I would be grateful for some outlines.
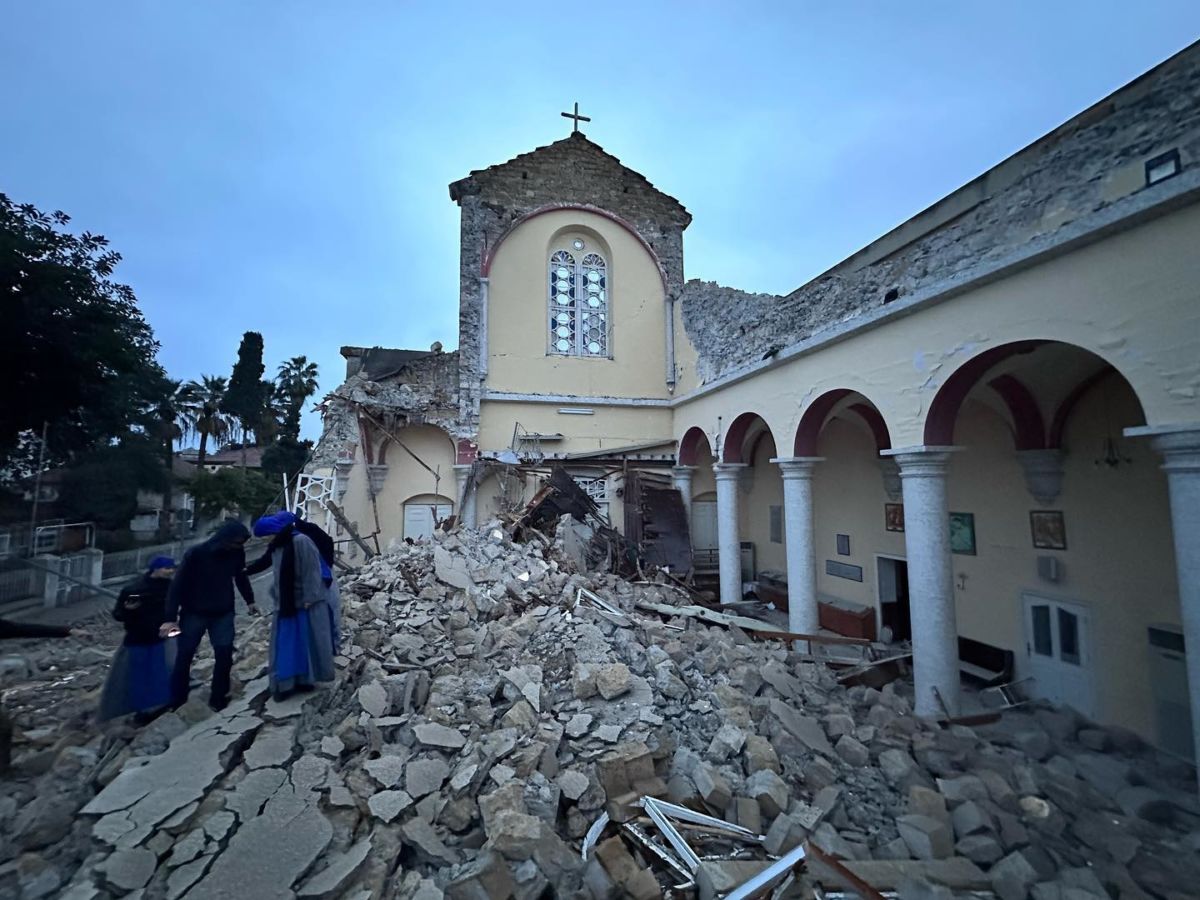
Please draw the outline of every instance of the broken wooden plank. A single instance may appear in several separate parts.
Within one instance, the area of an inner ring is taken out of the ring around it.
[[[767,622],[742,616],[725,614],[696,605],[676,606],[645,601],[634,601],[635,607],[667,616],[683,616],[726,627],[737,627],[747,631],[758,632],[781,632],[779,628]]]

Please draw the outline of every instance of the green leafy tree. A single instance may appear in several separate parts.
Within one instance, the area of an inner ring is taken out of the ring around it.
[[[263,376],[265,369],[263,361],[263,339],[260,333],[249,331],[244,333],[238,352],[238,358],[233,368],[221,410],[239,423],[243,447],[247,443],[249,436],[263,421],[268,399]]]
[[[100,448],[83,455],[79,463],[66,471],[61,489],[60,506],[64,516],[73,521],[91,521],[106,529],[124,529],[137,511],[139,491],[165,492],[170,484],[169,472],[163,464],[161,449],[157,441],[146,435],[130,435],[114,445]]]
[[[196,502],[197,509],[205,518],[213,518],[226,514],[242,516],[260,516],[275,506],[282,489],[265,474],[256,470],[234,467],[225,467],[216,473],[198,472],[192,480],[189,489]]]
[[[312,441],[300,441],[286,434],[264,450],[262,458],[262,471],[274,476],[277,482],[282,474],[290,482],[303,467],[307,460],[312,448]]]
[[[160,537],[165,538],[169,536],[174,510],[173,496],[175,483],[174,468],[174,449],[176,443],[185,439],[195,430],[195,417],[193,410],[196,399],[193,384],[164,378],[159,401],[147,424],[147,434],[160,444],[164,469],[167,474],[163,489],[163,514],[160,520]]]
[[[191,433],[199,437],[200,441],[197,459],[197,466],[203,466],[207,455],[208,442],[210,438],[218,447],[229,439],[231,430],[231,418],[223,412],[228,384],[225,378],[202,374],[201,382],[189,382],[189,391],[188,412],[191,418]]]
[[[31,204],[19,204],[0,193],[0,289],[4,327],[0,331],[0,378],[5,399],[0,405],[0,470],[13,471],[25,434],[40,433],[44,422],[49,424],[47,464],[60,464],[131,432],[143,412],[156,406],[165,376],[155,360],[157,346],[150,327],[143,318],[132,289],[111,279],[120,257],[101,235],[66,231],[70,218],[63,212],[43,213]]]

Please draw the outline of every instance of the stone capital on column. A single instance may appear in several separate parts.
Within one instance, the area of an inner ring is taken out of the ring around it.
[[[1163,469],[1169,473],[1200,473],[1200,426],[1190,430],[1178,430],[1152,435],[1152,447],[1163,456]]]
[[[1016,454],[1017,460],[1022,469],[1028,491],[1041,505],[1048,506],[1054,503],[1061,491],[1065,473],[1064,466],[1065,451],[1056,448],[1019,450]]]
[[[962,447],[946,446],[918,446],[912,447],[881,451],[880,456],[894,459],[899,465],[901,479],[918,478],[944,477],[952,453],[960,451]]]
[[[779,467],[784,480],[799,479],[808,479],[812,477],[814,469],[817,463],[824,461],[825,457],[779,457],[768,460]]]
[[[371,495],[378,495],[381,491],[386,480],[388,472],[388,464],[372,464],[367,466],[368,484]]]
[[[676,480],[690,480],[693,476],[697,468],[696,466],[686,465],[676,465],[671,468],[671,473]]]
[[[748,466],[744,463],[726,463],[722,462],[713,465],[714,476],[717,481],[735,481]]]

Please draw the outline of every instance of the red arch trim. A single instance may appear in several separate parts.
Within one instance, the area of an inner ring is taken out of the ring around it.
[[[722,449],[722,461],[728,463],[741,463],[750,461],[743,458],[743,451],[746,437],[752,425],[756,422],[765,422],[757,413],[743,413],[732,422],[725,436]]]
[[[570,211],[585,212],[603,217],[618,225],[635,238],[654,262],[662,283],[664,292],[668,290],[667,276],[661,262],[653,249],[641,234],[626,220],[608,211],[595,206],[580,204],[554,204],[544,206],[523,215],[510,224],[483,256],[481,267],[481,277],[489,277],[491,267],[502,244],[516,230],[527,222],[544,214],[561,211]]]
[[[1062,447],[1062,441],[1066,425],[1072,412],[1082,398],[1087,392],[1104,378],[1117,372],[1116,368],[1106,364],[1103,368],[1079,383],[1063,400],[1058,407],[1053,417],[1048,437],[1047,447],[1058,449]]]
[[[945,446],[953,443],[954,428],[958,412],[968,393],[988,370],[1011,356],[1030,352],[1048,341],[1036,340],[1026,340],[1003,345],[984,351],[964,364],[950,376],[938,391],[931,404],[924,430],[924,443],[931,446]]]
[[[890,436],[883,418],[877,409],[868,403],[856,403],[848,407],[863,419],[871,430],[875,440],[877,451],[883,451],[891,448]]]
[[[681,440],[677,456],[677,461],[679,465],[691,466],[697,463],[699,449],[701,445],[708,448],[711,456],[711,446],[704,431],[697,426],[693,426],[686,432]]]
[[[1005,374],[995,377],[988,382],[990,387],[998,393],[1008,408],[1014,424],[1016,449],[1021,450],[1042,449],[1047,447],[1044,421],[1034,397],[1024,383],[1012,375]]]

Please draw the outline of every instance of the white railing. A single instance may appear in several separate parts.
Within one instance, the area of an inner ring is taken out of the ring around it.
[[[24,599],[35,596],[41,592],[41,573],[28,567],[0,573],[0,603],[7,603]]]

